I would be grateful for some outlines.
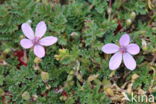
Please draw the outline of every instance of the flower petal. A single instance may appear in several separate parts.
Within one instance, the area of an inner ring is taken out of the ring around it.
[[[34,48],[34,53],[37,57],[41,58],[45,56],[45,51],[44,47],[43,47],[40,45],[35,45]]]
[[[36,36],[40,38],[45,34],[47,29],[46,25],[44,21],[42,21],[38,23],[36,27],[35,34]]]
[[[136,62],[132,56],[128,53],[124,53],[126,54],[123,54],[123,60],[126,67],[130,70],[134,70],[136,67]]]
[[[107,54],[111,54],[116,52],[119,51],[119,46],[118,46],[114,44],[110,43],[108,44],[107,44],[102,47],[102,51]]]
[[[119,68],[120,65],[122,61],[122,54],[119,52],[115,53],[111,58],[109,64],[109,68],[112,70],[117,70],[115,69]]]
[[[139,53],[140,51],[140,49],[138,45],[136,44],[130,44],[127,46],[127,50],[130,54],[135,55]]]
[[[24,48],[27,49],[32,47],[33,45],[32,41],[28,39],[23,39],[20,41],[20,45]]]
[[[23,23],[21,27],[24,34],[27,38],[32,40],[33,38],[34,40],[34,33],[31,27],[28,23]]]
[[[52,36],[47,36],[49,37],[46,37],[40,40],[40,44],[44,46],[49,46],[57,42],[58,39],[57,38]]]
[[[130,42],[130,38],[128,34],[123,34],[125,35],[122,35],[119,41],[119,42],[121,46],[127,46]]]

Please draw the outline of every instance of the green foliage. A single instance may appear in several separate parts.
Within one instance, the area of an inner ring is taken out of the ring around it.
[[[0,103],[5,104],[4,102],[11,104],[85,104],[106,104],[117,103],[117,101],[112,99],[112,95],[111,97],[104,88],[109,85],[103,83],[104,80],[111,82],[109,87],[113,89],[115,87],[112,87],[114,83],[121,87],[125,84],[129,83],[134,73],[140,77],[133,82],[132,92],[140,88],[146,91],[156,85],[152,85],[152,81],[155,81],[155,68],[153,55],[155,57],[156,37],[155,35],[156,31],[156,15],[154,9],[149,9],[147,0],[112,0],[111,5],[108,0],[66,0],[66,4],[58,0],[5,0],[2,2],[0,1]],[[35,62],[35,57],[31,49],[25,50],[24,49],[25,55],[23,60],[29,65],[25,66],[19,66],[19,59],[14,55],[16,50],[23,50],[19,43],[23,36],[21,29],[21,24],[27,22],[28,20],[32,21],[31,25],[34,30],[37,23],[41,21],[45,21],[47,25],[48,29],[45,36],[54,36],[58,37],[58,42],[54,45],[46,48],[46,56],[39,62]],[[121,66],[116,72],[110,71],[108,66],[109,64],[110,55],[106,55],[101,51],[101,47],[105,44],[112,42],[118,44],[119,37],[125,33],[130,33],[131,41],[138,44],[142,48],[140,54],[135,57],[137,64],[137,69],[127,75],[130,75],[122,80],[121,79],[130,72],[125,67]],[[41,77],[42,70],[50,75],[48,81],[43,81]],[[119,20],[123,28],[116,33],[115,34]],[[68,94],[58,93],[55,89],[64,89],[62,90]],[[132,12],[136,13],[136,17],[132,18]],[[126,23],[129,18],[132,23]],[[142,44],[143,39],[147,45]],[[91,75],[99,75],[95,78]],[[89,82],[89,78],[93,78],[93,80]],[[1,94],[4,91],[7,95]],[[7,64],[1,64],[1,61]],[[149,72],[154,69],[153,73]],[[119,74],[121,70],[122,74]]]

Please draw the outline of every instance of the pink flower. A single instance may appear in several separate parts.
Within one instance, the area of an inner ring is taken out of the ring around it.
[[[140,51],[140,49],[138,45],[136,44],[129,44],[130,42],[130,38],[128,34],[124,34],[124,36],[123,34],[119,41],[120,45],[121,46],[114,45],[116,44],[109,43],[105,45],[102,47],[102,51],[107,54],[110,54],[115,53],[111,58],[109,64],[109,68],[112,70],[117,70],[115,69],[119,68],[119,67],[121,63],[123,58],[123,61],[126,67],[130,70],[134,70],[136,67],[136,62],[132,56],[133,55],[135,55],[139,53]]]
[[[28,39],[25,39],[27,38],[21,40],[20,43],[22,47],[26,49],[31,48],[33,48],[34,53],[37,57],[41,58],[45,56],[45,48],[42,46],[48,46],[52,45],[57,42],[58,39],[57,38],[52,36],[48,36],[44,38],[42,38],[46,32],[47,28],[47,27],[44,21],[42,21],[38,23],[36,27],[35,34],[31,27],[28,23],[23,23],[21,29],[22,27],[22,30],[24,34]]]

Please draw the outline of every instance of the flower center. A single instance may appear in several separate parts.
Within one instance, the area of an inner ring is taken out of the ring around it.
[[[39,40],[40,38],[39,37],[35,37],[33,40],[33,44],[35,45],[39,44]]]
[[[127,52],[127,51],[126,47],[121,47],[119,50],[122,54]]]

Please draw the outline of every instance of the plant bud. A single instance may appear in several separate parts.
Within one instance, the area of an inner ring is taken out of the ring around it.
[[[39,98],[38,97],[35,93],[35,95],[32,95],[33,99],[33,101],[35,101]]]
[[[51,86],[50,85],[46,85],[46,89],[49,90],[51,89]]]
[[[147,51],[148,47],[147,49],[147,43],[143,38],[142,40],[142,49],[145,51]]]
[[[4,93],[3,89],[0,88],[0,96],[3,96],[5,92]]]
[[[20,40],[24,38],[24,35],[21,35],[19,38]]]
[[[55,59],[58,61],[61,59],[59,55],[54,55]]]
[[[49,74],[46,72],[41,72],[41,77],[44,82],[47,82],[49,79]]]
[[[63,54],[65,54],[67,51],[67,49],[59,49],[59,52]]]
[[[27,24],[31,25],[32,21],[33,20],[29,20],[25,23],[29,23]]]
[[[132,20],[131,19],[127,19],[126,22],[126,23],[128,26],[132,24]]]
[[[135,19],[136,15],[136,13],[135,12],[131,12],[130,17],[131,15],[131,19]]]
[[[30,101],[30,96],[29,92],[25,91],[22,95],[22,97],[23,99],[28,101],[29,99]]]
[[[8,48],[4,50],[3,53],[3,57],[4,57],[12,50]]]
[[[64,101],[67,100],[67,96],[62,96],[61,95],[60,100]]]
[[[78,36],[78,33],[74,32],[72,32],[71,35],[73,37]]]
[[[38,64],[39,63],[43,60],[42,59],[37,57],[34,59],[34,63]]]
[[[112,10],[112,8],[107,8],[107,13],[110,14],[111,14]]]
[[[11,51],[10,48],[8,48],[4,50],[4,54],[7,54]]]

